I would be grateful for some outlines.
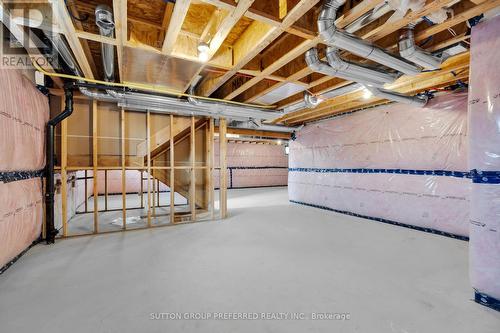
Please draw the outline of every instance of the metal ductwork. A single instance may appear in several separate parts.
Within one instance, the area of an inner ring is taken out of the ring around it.
[[[315,96],[306,91],[304,93],[304,106],[308,108],[313,108],[317,106],[320,102],[320,100]]]
[[[394,77],[371,69],[349,63],[346,62],[340,59],[335,64],[336,68],[334,68],[327,63],[319,59],[317,48],[312,48],[305,53],[305,61],[310,69],[328,76],[333,76],[345,79],[346,80],[358,82],[373,86],[381,87],[386,83],[394,81]]]
[[[419,107],[424,107],[429,99],[425,96],[422,97],[418,96],[408,96],[403,94],[382,89],[374,87],[365,86],[365,90],[366,89],[374,95],[378,97],[390,100],[396,102],[402,103]]]
[[[339,71],[347,72],[354,76],[359,77],[365,81],[370,80],[374,82],[380,82],[380,84],[373,86],[381,86],[386,83],[392,83],[396,79],[396,75],[389,74],[389,73],[378,70],[368,66],[364,66],[347,61],[343,59],[339,54],[338,49],[334,47],[328,46],[326,55],[328,63],[331,67]],[[361,80],[355,80],[353,81],[361,82]]]
[[[96,7],[95,11],[95,15],[96,25],[98,26],[100,34],[105,37],[114,38],[114,32],[115,26],[111,9],[109,6],[101,4]],[[105,77],[103,78],[107,81],[114,82],[114,70],[115,72],[114,63],[114,45],[106,43],[101,43],[101,48],[104,71]]]
[[[77,76],[83,77],[84,76],[81,70],[77,64],[71,51],[68,46],[65,42],[60,34],[48,32],[44,32],[45,36],[48,38],[55,50],[57,51],[71,71]],[[84,95],[90,98],[109,101],[113,101],[112,97],[107,93],[94,92],[84,87],[79,87],[80,92]],[[83,80],[78,82],[83,83]]]
[[[242,106],[226,103],[207,102],[191,97],[187,99],[182,99],[174,97],[135,92],[128,92],[105,87],[95,87],[98,89],[105,90],[105,93],[98,90],[92,91],[87,87],[92,85],[83,86],[83,81],[79,80],[77,84],[82,94],[93,99],[117,103],[118,106],[137,111],[174,114],[184,116],[204,116],[216,118],[227,118],[245,121],[252,119],[267,121],[273,120],[282,115],[282,112],[268,110],[256,107]],[[66,63],[71,71],[77,76],[83,77],[83,74],[67,44],[66,44],[61,35],[47,33],[48,38]],[[292,132],[298,128],[286,127],[262,124],[259,129],[265,131],[277,131]],[[103,57],[103,61],[114,63],[114,55],[112,52],[109,57]],[[108,80],[113,78],[109,75]]]
[[[249,121],[231,121],[228,125],[229,128],[250,129],[256,130],[267,131],[287,133],[292,133],[302,128],[303,125],[296,127],[290,127],[278,125],[273,125],[263,124],[257,120],[251,120]]]
[[[414,26],[410,24],[407,28],[403,30],[399,38],[399,51],[401,56],[406,59],[424,68],[431,70],[439,69],[442,59],[436,57],[416,46],[414,36]]]
[[[358,37],[340,29],[335,26],[335,21],[339,7],[345,3],[345,0],[326,0],[318,18],[318,30],[321,37],[326,44],[338,48],[346,50],[356,55],[379,63],[408,75],[415,75],[421,72],[420,68],[372,44],[363,40]]]
[[[353,33],[359,30],[365,26],[378,19],[384,15],[394,10],[387,1],[380,4],[364,14],[345,27],[345,31],[349,33]]]

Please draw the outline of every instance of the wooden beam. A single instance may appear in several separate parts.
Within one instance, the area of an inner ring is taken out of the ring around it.
[[[500,0],[492,0],[490,1],[486,1],[470,9],[463,11],[465,12],[455,14],[453,17],[440,24],[434,25],[419,33],[415,37],[415,41],[419,42],[429,37],[463,22],[478,15],[494,8],[500,6]]]
[[[205,41],[205,39],[210,38],[208,42],[209,46],[208,57],[208,62],[213,58],[232,29],[250,7],[255,0],[240,0],[237,5],[232,11],[223,16],[222,10],[216,10],[213,14],[205,30],[202,34],[200,40]],[[188,85],[184,90],[187,90],[194,80],[204,68],[206,66],[202,66],[191,79]],[[211,27],[215,27],[216,31],[213,36],[209,37]]]
[[[252,136],[268,138],[285,139],[287,140],[291,138],[291,133],[279,132],[265,131],[249,129],[237,128],[227,128],[225,133],[232,134],[236,134],[244,136]],[[217,126],[216,125],[215,130],[216,133],[220,133],[219,131],[219,127]]]
[[[195,159],[196,153],[195,155],[196,149],[196,142],[195,138],[196,132],[195,117],[191,115],[190,134],[190,158],[191,166],[190,173],[191,171],[190,178],[189,201],[190,210],[191,214],[191,221],[196,221],[196,184],[195,169],[196,163]]]
[[[206,149],[207,167],[206,175],[207,183],[206,182],[207,189],[206,189],[208,196],[208,207],[210,219],[213,220],[214,218],[214,189],[213,182],[214,160],[214,119],[209,117],[208,122]]]
[[[62,219],[63,237],[66,237],[68,235],[67,214],[67,161],[67,129],[68,125],[67,123],[67,119],[64,119],[61,123],[61,201],[62,213],[61,215]]]
[[[89,63],[79,39],[75,28],[73,24],[70,16],[67,10],[64,0],[55,0],[53,4],[54,13],[57,14],[57,18],[59,19],[59,25],[60,29],[65,36],[78,64],[82,70],[85,77],[93,79],[94,77]]]
[[[469,52],[448,59],[443,65],[443,69],[439,71],[423,73],[416,76],[408,76],[402,77],[394,83],[387,86],[388,89],[402,93],[413,94],[420,91],[456,81],[464,78],[465,72],[458,74],[456,72],[467,70],[469,63]],[[336,97],[319,105],[313,109],[308,109],[295,112],[286,115],[278,119],[277,122],[285,122],[288,124],[295,124],[320,118],[335,113],[346,111],[346,108],[351,108],[355,107],[362,108],[363,105],[367,105],[381,99],[375,96],[371,99],[367,101],[361,99],[364,92],[358,92],[360,91]]]
[[[115,23],[115,31],[118,63],[118,67],[119,71],[120,81],[123,82],[123,74],[124,70],[123,65],[123,49],[124,45],[127,40],[127,31],[128,27],[127,20],[127,0],[113,0],[113,11]]]
[[[125,112],[124,108],[121,108],[120,113],[120,123],[121,157],[121,166],[122,170],[121,174],[122,194],[122,227],[125,231],[127,229],[126,218],[127,218],[126,209],[126,168],[126,161],[125,126]],[[140,181],[142,186],[142,170],[140,175],[141,179]]]
[[[449,26],[448,22],[453,20],[453,26],[461,23],[483,11],[491,6],[491,3],[497,4],[493,8],[500,5],[499,0],[494,1],[490,2],[485,2],[481,5],[465,10],[464,12],[456,13],[454,17],[440,24],[434,25],[425,29],[418,33],[417,33],[415,38],[417,42],[423,41],[426,38],[433,35],[438,32],[446,30]],[[308,68],[304,68],[301,75],[282,81],[274,86],[275,90],[286,82],[297,82],[293,80],[301,79],[312,73]],[[433,45],[425,50],[432,52],[438,47],[442,47],[467,39],[463,36],[465,38],[457,37],[450,39],[435,47]],[[277,103],[279,107],[283,107],[294,104],[302,99],[302,96],[297,94],[295,98],[287,98]],[[320,79],[310,83],[309,88],[310,89],[331,79],[334,77],[325,76]],[[393,44],[387,48],[391,49],[397,49],[397,44]],[[329,87],[325,87],[324,91],[335,88],[336,84]],[[245,100],[249,103],[252,99]],[[480,10],[475,8],[482,6]],[[459,18],[461,19],[454,20],[454,18]],[[273,90],[270,87],[269,90]]]
[[[208,96],[221,86],[228,80],[240,69],[256,56],[288,28],[304,13],[314,6],[320,0],[302,0],[291,10],[290,10],[279,26],[274,26],[258,21],[253,21],[250,25],[234,44],[233,49],[234,64],[233,68],[222,76],[202,81],[201,85],[198,93],[204,96]]]
[[[166,54],[168,55],[172,53],[174,45],[176,41],[180,31],[186,15],[189,9],[190,0],[177,0],[175,4],[174,8],[165,37],[162,48],[162,53]]]
[[[87,32],[80,30],[76,30],[76,34],[78,38],[83,38],[81,39],[87,40],[96,41],[94,42],[109,44],[113,45],[117,45],[118,43],[117,39],[112,37],[108,37],[97,34]]]
[[[93,174],[93,217],[94,227],[93,231],[95,234],[99,233],[99,217],[98,212],[99,208],[98,203],[98,165],[98,119],[97,100],[90,100],[89,103],[91,111],[92,117],[92,138]]]
[[[225,118],[221,118],[219,121],[219,164],[220,168],[219,201],[219,206],[220,218],[223,219],[227,217],[227,136],[226,138],[227,123]]]
[[[253,93],[250,88],[263,80],[266,76],[283,67],[304,53],[310,48],[316,46],[321,40],[318,36],[315,39],[309,40],[302,43],[292,50],[289,53],[274,61],[273,65],[263,70],[261,75],[257,76],[246,82],[237,89],[231,89],[231,92],[224,97],[226,99],[232,99],[245,92],[247,92],[240,100],[249,103],[254,101],[258,98],[269,92],[278,88],[287,83],[297,83],[299,79],[311,73],[311,71],[307,68],[296,73],[287,79],[283,81],[265,89],[256,94],[251,95]],[[376,0],[374,1],[365,1],[341,16],[336,21],[336,25],[343,27],[384,1],[381,0]]]
[[[146,132],[147,140],[146,138],[147,146],[147,201],[148,205],[147,210],[147,226],[151,228],[151,216],[152,210],[151,212],[152,207],[151,202],[152,198],[151,197],[151,176],[152,178],[151,169],[151,122],[150,111],[147,111],[146,118]]]
[[[306,40],[301,43],[297,46],[276,60],[270,65],[263,70],[260,75],[253,78],[238,88],[232,91],[227,95],[223,98],[229,100],[234,98],[248,89],[252,86],[261,81],[266,77],[294,59],[304,53],[309,49],[313,47],[319,42],[319,38],[314,40]]]
[[[169,144],[170,148],[169,152],[170,156],[170,209],[170,223],[173,224],[175,223],[175,181],[174,176],[175,178],[175,172],[174,168],[175,164],[174,147],[174,139],[175,135],[174,128],[174,116],[170,114],[170,129],[169,133],[170,135]]]

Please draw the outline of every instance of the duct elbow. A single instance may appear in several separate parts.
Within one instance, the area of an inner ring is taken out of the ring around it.
[[[201,101],[193,97],[195,94],[194,90],[194,86],[190,86],[188,90],[188,91],[189,96],[187,98],[188,102],[192,105],[201,105],[202,103]]]
[[[334,37],[337,31],[337,27],[335,25],[335,17],[336,19],[338,9],[345,3],[345,0],[327,0],[324,4],[318,18],[317,22],[318,30],[319,34],[324,41],[327,42],[331,41]]]
[[[318,52],[316,48],[310,48],[305,54],[305,59],[306,63],[311,70],[315,72],[320,72],[321,70],[321,60],[319,59]]]
[[[304,93],[304,102],[306,107],[309,108],[313,108],[319,105],[320,101],[317,97],[313,95],[306,91]]]
[[[416,46],[414,38],[413,27],[409,26],[408,28],[404,30],[400,37],[398,42],[399,50],[400,55],[405,59],[414,63],[426,69],[432,70],[439,69],[442,61],[442,59],[438,58],[423,50]]]

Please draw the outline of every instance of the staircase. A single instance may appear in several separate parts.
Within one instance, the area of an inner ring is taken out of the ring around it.
[[[191,170],[189,169],[193,164],[191,157],[191,118],[187,117],[175,117],[173,127],[174,145],[174,191],[184,197],[189,201],[191,188]],[[171,166],[170,155],[170,126],[166,126],[151,136],[151,166]],[[208,123],[206,119],[200,119],[195,122],[195,159],[197,166],[207,160],[205,152]],[[199,169],[195,171],[196,180],[195,183],[195,206],[197,211],[206,211],[208,208],[208,194],[205,187],[206,183],[206,170]],[[152,170],[152,177],[171,188],[171,169],[164,169],[162,170]],[[147,166],[147,140],[137,146],[137,156],[141,158],[143,166]]]

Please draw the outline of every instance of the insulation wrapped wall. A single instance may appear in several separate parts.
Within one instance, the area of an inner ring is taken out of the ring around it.
[[[247,142],[237,142],[229,141],[227,145],[227,155],[228,177],[228,188],[260,187],[269,186],[286,186],[288,174],[288,157],[285,153],[285,149],[283,145],[269,144],[262,144]],[[216,140],[214,149],[215,155],[215,167],[219,169],[219,144]],[[219,188],[219,170],[216,170],[214,177],[214,185]]]
[[[475,295],[477,300],[484,303],[492,303],[491,298],[496,299],[497,305],[500,309],[500,132],[499,128],[500,120],[500,74],[498,66],[498,54],[496,50],[500,49],[500,39],[498,35],[500,28],[500,16],[473,28],[471,40],[471,70],[469,100],[469,146],[470,150],[469,157],[470,168],[473,172],[473,180],[471,196],[470,237],[470,257],[471,269],[470,273],[472,285],[481,296]]]
[[[24,76],[21,71],[9,69],[0,69],[0,172],[30,172],[42,170],[45,165],[45,128],[49,115],[49,107],[47,97],[40,93],[31,81]],[[42,225],[42,202],[43,198],[40,177],[4,183],[0,183],[0,267],[5,265],[25,249],[40,236]]]
[[[43,209],[42,192],[42,183],[40,178],[33,178],[29,179],[6,183],[0,183],[0,267],[2,267],[14,258],[29,246],[41,234]]]
[[[468,236],[469,200],[470,182],[467,164],[467,94],[453,94],[432,99],[424,109],[405,105],[393,104],[342,116],[304,127],[297,135],[297,139],[290,144],[289,196],[292,201],[373,218],[386,220],[462,236]]]
[[[107,170],[107,190],[108,194],[122,194],[122,170]],[[126,185],[125,193],[139,193],[141,189],[141,172],[136,170],[126,170],[125,173],[126,182],[125,187]],[[98,189],[98,193],[104,195],[105,193],[105,171],[99,171],[97,179]],[[143,174],[143,191],[146,192],[147,190],[147,174],[145,171]],[[166,185],[160,182],[159,191],[168,191],[169,189]]]
[[[30,80],[23,76],[20,71],[14,70],[0,69],[0,157],[0,171],[29,171],[42,169],[45,165],[45,124],[47,123],[49,115],[49,107],[47,97],[40,93]]]

